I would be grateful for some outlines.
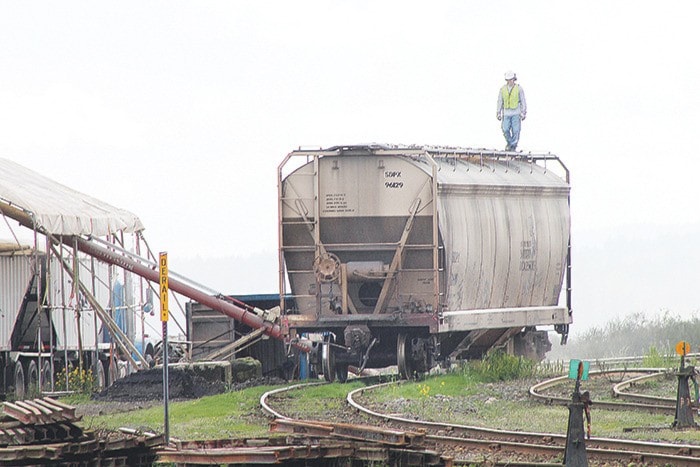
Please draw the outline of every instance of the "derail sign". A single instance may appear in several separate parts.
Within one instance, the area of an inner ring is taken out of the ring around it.
[[[159,255],[160,299],[161,307],[161,322],[167,322],[169,318],[168,305],[168,275],[167,252],[161,252]]]

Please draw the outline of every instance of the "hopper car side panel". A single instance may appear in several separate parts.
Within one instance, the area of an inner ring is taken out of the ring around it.
[[[565,199],[540,193],[532,194],[522,190],[512,189],[507,193],[466,193],[459,196],[453,195],[442,199],[440,213],[441,231],[445,239],[447,261],[446,274],[448,281],[447,305],[445,311],[544,305],[557,305],[568,241],[568,212]]]
[[[401,264],[406,273],[397,279],[393,293],[387,299],[387,307],[399,308],[402,296],[404,301],[433,302],[432,230],[430,181],[425,172],[402,160],[388,159],[371,160],[350,158],[346,159],[321,159],[319,163],[321,175],[314,177],[311,163],[294,172],[285,182],[282,191],[283,244],[288,246],[285,258],[290,283],[302,317],[289,317],[293,320],[301,321],[317,314],[333,316],[330,302],[338,293],[338,288],[332,284],[318,284],[312,267],[314,259],[320,255],[318,245],[332,251],[348,265],[348,282],[351,305],[361,313],[371,313],[379,293],[372,283],[378,283],[385,271],[364,271],[363,265],[376,260],[388,267],[395,256],[395,243],[401,236],[409,221],[409,209],[415,205],[415,214],[411,222],[406,252]],[[374,273],[377,279],[367,278]]]
[[[566,255],[557,254],[557,252],[568,252],[569,230],[570,222],[568,204],[566,200],[561,199],[556,203],[547,203],[547,211],[549,231],[549,237],[551,244],[546,261],[547,269],[547,273],[545,284],[542,288],[544,295],[541,303],[546,303],[557,304],[561,293],[566,266]]]

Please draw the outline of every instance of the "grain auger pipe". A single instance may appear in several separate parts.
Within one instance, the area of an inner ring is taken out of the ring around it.
[[[209,295],[179,280],[169,277],[168,282],[169,289],[226,315],[254,329],[263,329],[264,334],[280,340],[285,340],[281,327],[277,324],[267,321],[256,313],[218,297]],[[159,283],[160,279],[158,270],[146,266],[125,256],[98,245],[81,237],[72,238],[80,251],[103,261],[120,267],[155,283]],[[311,348],[302,342],[293,342],[292,345],[303,352],[308,352]],[[70,238],[65,242],[71,242]]]
[[[209,295],[174,278],[168,277],[169,289],[207,306],[255,329],[262,329],[266,335],[281,340],[285,340],[280,326],[266,320],[262,317],[244,308],[214,296]],[[76,246],[80,251],[99,259],[107,263],[121,267],[157,284],[160,282],[159,271],[146,266],[126,256],[110,250],[80,236],[62,236],[59,241],[70,247]],[[35,230],[45,235],[55,238],[35,223],[30,213],[16,206],[0,203],[0,213],[13,219],[29,229]],[[291,344],[300,351],[307,352],[311,350],[310,346],[300,341],[296,341]]]

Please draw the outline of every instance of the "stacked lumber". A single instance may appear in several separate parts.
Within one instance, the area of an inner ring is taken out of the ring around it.
[[[49,397],[44,398],[3,403],[0,418],[0,463],[4,465],[89,465],[93,466],[110,465],[151,466],[155,458],[155,449],[164,443],[163,437],[151,434],[129,433],[102,433],[98,435],[93,432],[84,430],[75,423],[81,419],[76,414],[75,408]]]

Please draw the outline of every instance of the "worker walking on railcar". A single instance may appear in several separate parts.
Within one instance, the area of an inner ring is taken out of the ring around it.
[[[520,85],[516,83],[517,77],[513,71],[507,71],[504,76],[507,83],[501,87],[498,95],[497,108],[497,118],[501,123],[503,133],[507,143],[506,147],[506,151],[515,151],[519,141],[521,126],[521,122],[526,119],[527,109],[525,95],[524,91]]]

